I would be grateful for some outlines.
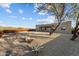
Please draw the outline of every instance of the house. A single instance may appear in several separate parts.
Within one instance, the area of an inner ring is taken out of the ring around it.
[[[57,23],[52,23],[50,24],[46,24],[36,25],[36,31],[40,31],[45,32],[53,31],[57,25]],[[66,33],[71,33],[71,21],[65,21],[67,22],[62,22],[58,28],[57,28],[55,32]]]

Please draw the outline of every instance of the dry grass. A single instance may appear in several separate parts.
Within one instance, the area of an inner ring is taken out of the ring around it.
[[[34,39],[31,43],[32,46],[38,45],[40,46],[47,43],[48,42],[55,39],[56,37],[60,36],[61,34],[58,33],[55,33],[50,36],[49,35],[43,35],[48,33],[34,33],[34,35],[36,35],[36,36],[41,36],[41,37],[34,37],[33,39]],[[42,34],[42,35],[39,35]],[[41,37],[43,37],[41,38]],[[37,35],[36,34],[37,34]]]
[[[20,43],[20,44],[25,46],[26,44],[30,46],[31,47],[40,46],[45,44],[51,41],[52,40],[56,39],[55,38],[60,36],[62,34],[58,33],[54,33],[54,34],[50,36],[47,32],[28,32],[28,33],[30,37],[29,39],[33,39],[33,41],[32,42],[27,44],[27,42],[25,43]],[[0,42],[2,42],[4,47],[8,47],[4,40],[2,39],[0,39]],[[1,50],[0,51],[4,50],[2,49],[4,48],[0,47]],[[18,40],[17,38],[15,41],[18,42],[16,40]],[[15,43],[16,45],[18,44],[16,43]],[[1,53],[0,55],[2,55]],[[13,37],[13,36],[12,35],[12,37]],[[27,37],[27,36],[26,35],[26,37]],[[18,43],[19,45],[19,42]]]

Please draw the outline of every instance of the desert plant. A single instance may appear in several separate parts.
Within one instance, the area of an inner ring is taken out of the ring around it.
[[[41,54],[40,49],[44,48],[44,46],[40,46],[37,44],[34,46],[32,46],[32,50],[31,51],[34,55],[38,56],[39,54],[40,52]]]

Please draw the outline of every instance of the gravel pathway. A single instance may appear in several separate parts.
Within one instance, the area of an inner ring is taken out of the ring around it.
[[[45,47],[39,51],[41,51],[39,54],[39,55],[44,56],[79,56],[79,36],[75,41],[71,41],[70,38],[73,36],[70,34],[62,34],[62,35],[47,43],[43,45]]]

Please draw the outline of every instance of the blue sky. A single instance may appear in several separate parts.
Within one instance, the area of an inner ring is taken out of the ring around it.
[[[9,3],[3,4],[5,3],[0,3],[0,26],[7,26],[20,27],[33,28],[34,28],[36,24],[45,23],[51,23],[54,21],[51,19],[55,19],[55,17],[50,15],[46,13],[40,12],[38,14],[38,11],[37,13],[35,9],[36,5],[31,3],[30,4],[28,3],[12,3],[14,4]]]

